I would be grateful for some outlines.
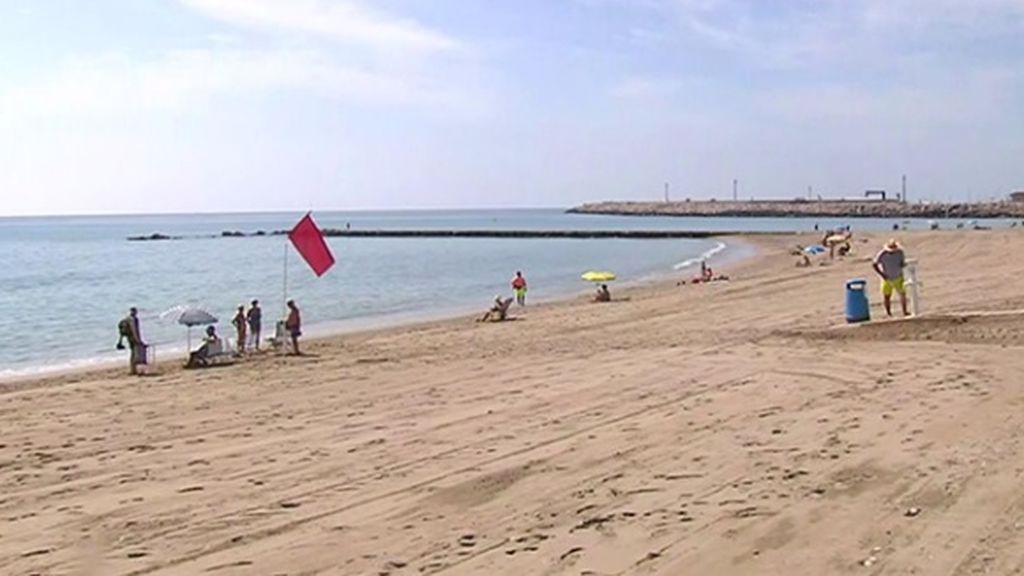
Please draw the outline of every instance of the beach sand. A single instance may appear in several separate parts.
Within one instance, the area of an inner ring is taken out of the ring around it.
[[[140,379],[105,370],[5,384],[0,395],[0,574],[414,575],[421,574],[538,575],[708,574],[1011,574],[1024,567],[1024,389],[1024,312],[1024,293],[1019,289],[1024,233],[967,231],[904,234],[908,255],[919,258],[926,318],[844,326],[844,280],[870,278],[873,316],[880,317],[876,282],[866,262],[886,237],[855,243],[855,256],[831,265],[799,269],[786,251],[806,236],[757,237],[761,256],[730,268],[731,282],[678,286],[671,282],[628,290],[629,300],[603,304],[574,301],[513,309],[514,322],[481,324],[462,318],[309,342],[310,358],[266,356],[229,367],[186,372],[164,364],[162,374]]]

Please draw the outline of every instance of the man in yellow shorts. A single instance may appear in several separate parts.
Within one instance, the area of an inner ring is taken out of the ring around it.
[[[909,317],[907,296],[904,284],[904,269],[906,261],[904,252],[895,239],[890,239],[885,246],[875,257],[873,261],[873,268],[881,278],[881,287],[885,311],[888,316],[892,317],[891,306],[892,295],[894,291],[899,294],[903,315]]]

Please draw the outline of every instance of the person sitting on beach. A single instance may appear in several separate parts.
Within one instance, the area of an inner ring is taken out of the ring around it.
[[[504,300],[501,295],[497,295],[494,301],[494,305],[481,317],[476,320],[479,322],[486,322],[494,319],[497,321],[503,321],[507,319],[508,310],[514,299],[510,297]]]
[[[611,297],[610,292],[606,284],[601,284],[597,290],[594,298],[594,302],[611,302]]]
[[[711,267],[707,266],[706,262],[701,262],[701,270],[700,274],[694,277],[691,282],[695,284],[711,282],[715,278],[713,270]]]
[[[804,253],[801,253],[802,258],[796,262],[796,267],[810,267],[812,264],[811,260],[808,254]]]
[[[186,367],[193,368],[207,365],[209,360],[213,353],[221,351],[221,342],[220,338],[216,333],[214,326],[208,326],[206,330],[206,334],[199,348],[191,352]]]

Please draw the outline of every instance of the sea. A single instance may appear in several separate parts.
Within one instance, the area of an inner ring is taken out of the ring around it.
[[[684,239],[328,238],[337,264],[320,279],[313,274],[283,236],[222,237],[223,231],[289,230],[304,213],[25,217],[0,218],[0,380],[124,361],[126,353],[115,350],[118,320],[134,305],[140,310],[143,338],[157,349],[157,362],[182,356],[192,335],[168,311],[181,306],[201,307],[218,317],[221,334],[232,335],[230,321],[237,306],[258,298],[263,308],[265,333],[282,313],[285,298],[295,299],[302,310],[306,334],[315,336],[394,325],[486,310],[497,294],[508,294],[511,277],[520,269],[529,281],[528,304],[573,296],[593,290],[579,275],[589,270],[614,271],[618,276],[614,286],[651,281],[673,274],[686,274],[706,258],[714,264],[746,256],[752,248],[715,239]],[[887,219],[722,218],[630,217],[567,214],[560,209],[356,212],[314,212],[320,227],[364,230],[468,229],[483,230],[611,230],[805,231],[849,225],[855,230],[889,230],[898,221]],[[183,237],[177,240],[133,242],[126,238],[157,233]],[[926,229],[926,221],[899,221],[911,229]],[[984,226],[1010,226],[1006,221],[984,221]],[[957,223],[939,222],[946,229]]]

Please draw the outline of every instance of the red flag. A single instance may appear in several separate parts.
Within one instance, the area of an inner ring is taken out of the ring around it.
[[[334,265],[335,260],[325,240],[324,236],[313,220],[310,213],[307,213],[300,221],[287,235],[296,249],[305,260],[317,276],[321,276]]]

